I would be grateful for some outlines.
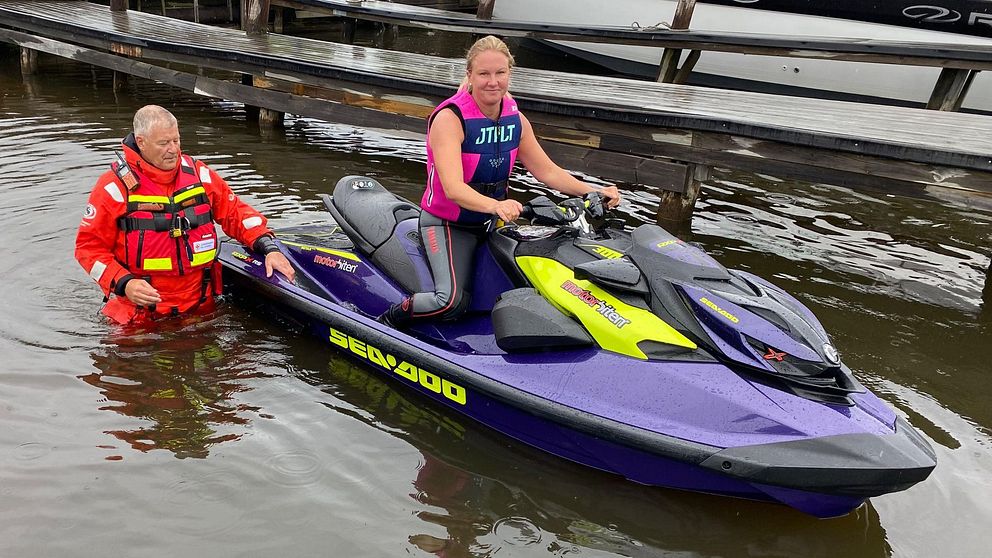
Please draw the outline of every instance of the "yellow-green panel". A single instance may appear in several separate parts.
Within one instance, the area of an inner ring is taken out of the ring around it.
[[[696,345],[668,324],[650,312],[625,303],[598,286],[586,280],[577,280],[569,268],[552,259],[534,256],[523,256],[515,258],[520,268],[542,295],[561,311],[577,318],[604,349],[646,360],[647,356],[636,346],[643,341],[654,341],[694,349]]]

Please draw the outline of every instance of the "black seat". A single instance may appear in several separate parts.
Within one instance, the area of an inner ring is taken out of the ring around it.
[[[420,208],[394,195],[373,178],[352,175],[340,179],[335,186],[333,196],[319,195],[322,201],[337,223],[353,242],[358,250],[369,256],[376,265],[410,293],[424,290],[409,254],[396,232],[398,224],[411,219],[419,219]],[[417,230],[416,221],[411,226],[407,225],[403,229]],[[415,237],[404,239],[408,245]]]

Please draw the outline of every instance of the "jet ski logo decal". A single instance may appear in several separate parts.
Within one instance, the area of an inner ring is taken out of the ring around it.
[[[235,258],[254,265],[257,266],[261,266],[262,262],[244,253],[238,251],[234,251],[230,254]]]
[[[715,312],[719,314],[733,323],[739,323],[740,319],[731,314],[714,303],[707,298],[703,297],[699,301],[711,309]]]
[[[788,355],[784,352],[779,352],[772,348],[768,346],[766,354],[762,355],[764,359],[769,361],[774,360],[778,362],[783,362],[784,357]]]
[[[619,314],[613,306],[598,298],[589,291],[580,287],[570,280],[566,280],[561,286],[561,288],[598,312],[618,329],[622,329],[626,325],[632,321]]]
[[[618,259],[624,257],[623,253],[605,246],[596,244],[582,244],[576,243],[577,247],[581,248],[587,252],[605,259]]]
[[[431,391],[438,394],[455,403],[465,405],[467,401],[467,390],[460,386],[431,372],[416,366],[406,361],[402,361],[376,347],[333,328],[329,328],[328,340],[333,344],[349,351],[376,365],[396,374],[414,384],[418,384]]]
[[[341,258],[333,258],[319,254],[314,255],[314,263],[349,273],[354,273],[357,268],[357,263],[350,263]]]

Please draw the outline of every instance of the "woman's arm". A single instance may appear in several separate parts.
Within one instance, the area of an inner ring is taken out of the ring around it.
[[[468,210],[497,215],[505,221],[513,221],[518,217],[521,207],[516,200],[496,200],[479,193],[465,183],[461,157],[461,145],[464,140],[464,134],[461,121],[451,110],[442,110],[435,117],[430,128],[430,146],[433,154],[434,170],[438,175],[446,197],[460,207]]]
[[[518,158],[521,162],[538,180],[546,185],[567,195],[580,196],[595,190],[603,194],[608,200],[609,207],[614,207],[619,204],[620,198],[619,192],[615,186],[597,188],[579,180],[553,162],[540,145],[529,121],[524,115],[520,114],[522,125],[522,134],[518,154]]]

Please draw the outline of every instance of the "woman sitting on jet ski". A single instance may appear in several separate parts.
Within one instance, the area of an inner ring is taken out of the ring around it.
[[[420,232],[434,280],[436,291],[417,293],[392,306],[382,318],[396,327],[420,319],[449,319],[457,317],[468,308],[473,255],[478,244],[491,229],[496,217],[509,223],[520,217],[521,203],[506,197],[508,179],[517,157],[539,181],[567,195],[580,196],[597,189],[578,180],[553,162],[539,144],[530,124],[508,92],[514,59],[504,42],[493,36],[487,36],[474,43],[467,53],[466,77],[456,94],[438,105],[428,119],[427,150],[427,186],[421,202]],[[598,189],[612,208],[619,204],[620,194],[615,186]]]

